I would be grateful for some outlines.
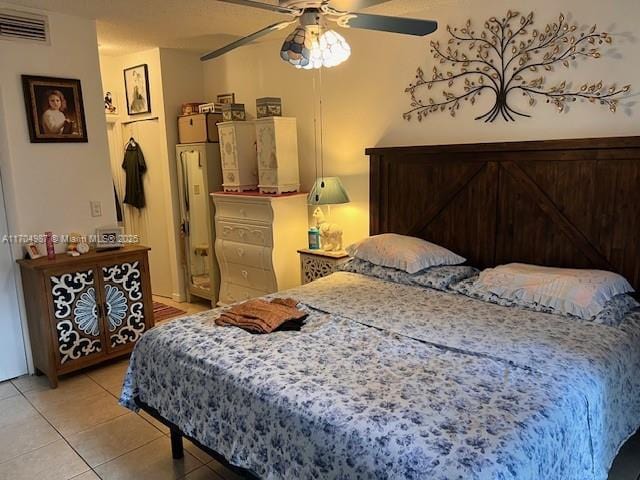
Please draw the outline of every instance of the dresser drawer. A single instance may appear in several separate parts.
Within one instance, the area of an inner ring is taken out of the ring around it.
[[[216,232],[219,239],[262,246],[272,246],[273,242],[271,228],[254,225],[240,224],[217,220],[216,223]]]
[[[217,240],[217,248],[222,261],[242,265],[246,265],[263,269],[270,269],[271,261],[271,248],[223,240]]]
[[[230,283],[251,288],[256,290],[272,292],[276,290],[275,281],[273,272],[254,267],[246,266],[248,265],[227,264],[225,269],[227,274],[227,279]]]
[[[223,217],[232,219],[249,220],[271,224],[273,217],[270,205],[253,203],[228,201],[216,199],[216,213],[219,217]]]
[[[223,284],[220,297],[220,302],[224,304],[230,304],[245,301],[249,299],[263,296],[272,292],[263,291],[233,284]]]

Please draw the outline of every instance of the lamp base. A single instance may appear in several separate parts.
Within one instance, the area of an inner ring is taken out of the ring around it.
[[[321,248],[325,251],[338,251],[342,250],[342,240],[343,230],[338,224],[332,223],[324,222],[319,225]]]

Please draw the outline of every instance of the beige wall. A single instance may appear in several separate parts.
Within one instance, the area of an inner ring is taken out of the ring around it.
[[[203,97],[202,67],[197,56],[192,53],[168,49],[153,49],[117,57],[101,55],[100,59],[104,89],[115,94],[119,113],[117,118],[109,127],[109,133],[112,169],[119,182],[120,191],[124,188],[124,177],[121,166],[125,143],[132,136],[139,142],[146,159],[148,170],[144,177],[144,183],[147,206],[141,211],[125,205],[126,226],[129,233],[139,234],[141,242],[151,247],[150,262],[153,293],[179,300],[185,299],[181,254],[181,238],[179,234],[179,209],[177,191],[175,148],[177,141],[177,115],[183,102],[199,99]],[[123,75],[123,69],[142,64],[148,64],[151,104],[151,114],[127,115]],[[159,117],[155,120],[127,124],[128,121],[148,117]]]
[[[3,98],[3,113],[6,121],[8,148],[1,161],[10,230],[16,233],[41,233],[48,229],[58,233],[80,232],[92,234],[96,227],[115,223],[115,208],[109,170],[105,121],[103,111],[95,23],[89,20],[50,13],[51,45],[47,46],[24,42],[0,41],[0,86]],[[21,74],[52,76],[81,79],[89,143],[43,144],[30,143],[21,80]],[[91,217],[90,200],[102,201],[103,217]]]
[[[191,52],[162,48],[160,52],[164,108],[166,119],[166,135],[167,149],[169,153],[169,181],[172,187],[172,194],[170,199],[173,223],[171,228],[175,244],[180,247],[176,250],[176,258],[181,262],[183,257],[182,238],[179,231],[180,221],[180,209],[177,182],[177,161],[175,155],[175,147],[178,142],[177,117],[181,112],[181,107],[184,102],[200,102],[204,96],[203,67],[198,55]],[[186,300],[183,267],[179,265],[178,276],[178,283],[175,289],[179,294],[174,296],[175,300]]]
[[[354,30],[340,30],[352,46],[352,55],[346,64],[322,72],[324,117],[325,175],[340,175],[353,201],[350,205],[332,207],[332,219],[343,224],[347,243],[368,233],[368,159],[364,154],[365,147],[384,146],[528,140],[539,139],[640,135],[640,108],[622,109],[615,115],[598,106],[576,103],[567,114],[558,114],[547,104],[539,104],[530,110],[534,117],[507,124],[499,119],[491,125],[476,121],[474,117],[488,110],[487,97],[473,108],[466,107],[455,119],[441,113],[420,123],[403,121],[402,114],[410,105],[404,90],[413,79],[418,65],[430,72],[434,64],[428,48],[429,39],[448,41],[445,24],[459,26],[471,17],[480,27],[489,16],[504,14],[510,8],[528,12],[533,5],[538,27],[555,19],[561,11],[570,14],[580,25],[597,23],[614,36],[615,42],[609,54],[600,59],[581,62],[578,67],[549,74],[547,79],[571,79],[579,85],[589,80],[601,80],[622,85],[629,83],[640,91],[640,62],[637,55],[637,42],[640,37],[640,3],[635,0],[617,0],[610,2],[576,0],[524,2],[453,0],[449,2],[434,2],[429,9],[401,12],[406,16],[437,19],[441,28],[430,37],[422,38]],[[241,48],[225,56],[205,64],[205,93],[208,100],[223,92],[235,92],[238,102],[246,104],[248,112],[255,113],[255,98],[263,96],[282,96],[284,113],[298,118],[301,175],[304,188],[310,188],[315,177],[313,139],[313,73],[292,68],[280,60],[278,53],[283,34],[275,34],[270,41]]]
[[[4,119],[6,141],[0,153],[0,166],[5,197],[9,232],[13,234],[40,234],[47,230],[62,234],[73,232],[92,234],[96,227],[115,224],[115,209],[108,157],[106,129],[102,103],[102,90],[99,69],[95,22],[88,20],[48,12],[51,35],[51,45],[43,45],[24,42],[0,41],[0,92],[3,100],[0,115]],[[29,138],[20,74],[42,75],[81,79],[89,143],[79,144],[31,144]],[[91,217],[90,201],[101,201],[103,216]],[[14,257],[21,257],[23,253],[21,246],[14,246]],[[58,250],[64,249],[65,245],[58,245]],[[1,7],[11,7],[1,2]]]
[[[140,210],[124,204],[126,233],[138,234],[141,243],[150,247],[149,259],[153,294],[171,297],[174,292],[173,286],[177,279],[176,247],[170,234],[170,204],[167,200],[167,194],[170,190],[168,162],[169,156],[166,141],[162,83],[159,50],[153,49],[128,55],[116,57],[100,57],[102,79],[104,90],[115,94],[115,99],[118,104],[119,120],[110,126],[109,134],[111,146],[111,164],[114,177],[118,179],[120,198],[124,198],[125,175],[121,167],[126,142],[132,137],[138,142],[145,158],[147,170],[143,178],[146,204],[145,208]],[[146,63],[148,69],[151,104],[151,113],[129,116],[127,113],[123,69]],[[126,122],[147,117],[158,117],[154,120],[131,123]]]

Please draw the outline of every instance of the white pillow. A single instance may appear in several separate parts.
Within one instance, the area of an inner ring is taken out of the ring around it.
[[[444,265],[454,265],[464,263],[466,259],[442,247],[418,238],[388,233],[369,237],[361,241],[348,246],[346,250],[349,255],[379,265],[405,271],[412,274],[429,267]]]
[[[625,278],[615,273],[600,270],[555,268],[515,263],[484,270],[479,276],[478,283],[492,293],[502,298],[510,300],[532,302],[559,310],[561,313],[574,315],[584,319],[589,319],[602,311],[606,303],[617,295],[635,291]]]

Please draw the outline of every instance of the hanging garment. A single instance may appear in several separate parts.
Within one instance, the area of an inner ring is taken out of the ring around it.
[[[115,183],[113,184],[114,194],[115,204],[116,210],[117,222],[120,222],[119,223],[123,221],[123,215],[122,210],[115,185]]]
[[[139,209],[144,208],[145,204],[145,200],[143,182],[143,175],[147,169],[142,151],[137,143],[130,142],[126,149],[122,166],[126,173],[126,193],[123,203],[131,205]]]

